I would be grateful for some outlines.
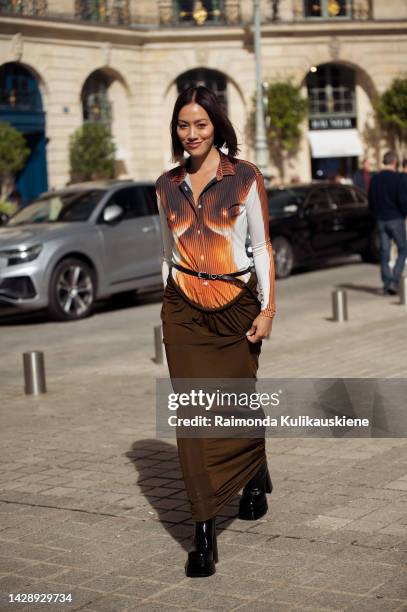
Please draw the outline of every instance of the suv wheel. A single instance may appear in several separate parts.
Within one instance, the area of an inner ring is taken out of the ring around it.
[[[271,240],[272,244],[275,264],[275,272],[276,278],[287,278],[291,274],[294,264],[294,260],[293,251],[291,245],[287,239],[279,236]]]
[[[54,319],[62,321],[82,319],[87,316],[92,312],[95,300],[96,281],[94,272],[88,265],[79,259],[72,258],[68,258],[61,261],[55,268],[51,277],[49,292],[49,304],[48,309],[50,314]]]

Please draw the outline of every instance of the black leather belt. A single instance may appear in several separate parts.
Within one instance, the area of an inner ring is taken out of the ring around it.
[[[172,266],[185,273],[205,279],[212,280],[230,280],[228,279],[236,280],[236,277],[241,276],[251,271],[253,269],[250,267],[242,271],[234,272],[226,274],[215,274],[204,272],[199,272],[184,267],[180,265],[175,263],[171,263],[171,267]]]
[[[258,303],[261,303],[256,293],[243,281],[237,277],[245,274],[252,271],[252,267],[248,267],[248,268],[242,271],[233,272],[225,274],[214,274],[206,272],[199,272],[184,267],[180,265],[172,262],[170,267],[174,267],[184,273],[195,276],[199,278],[210,280],[222,280],[227,282],[231,282],[242,288],[245,288],[251,293]]]

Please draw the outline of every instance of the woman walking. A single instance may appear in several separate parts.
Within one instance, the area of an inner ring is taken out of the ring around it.
[[[179,95],[174,107],[171,126],[173,160],[179,162],[178,166],[162,174],[155,182],[163,241],[162,274],[165,289],[161,314],[163,325],[163,337],[171,379],[216,378],[237,378],[256,379],[262,339],[270,335],[275,308],[274,264],[268,224],[268,203],[262,174],[253,163],[235,158],[238,151],[236,134],[216,96],[205,86],[187,88]],[[250,438],[177,438],[178,453],[195,529],[194,544],[185,566],[186,576],[199,577],[213,575],[218,557],[215,520],[222,508],[244,487],[239,506],[239,519],[256,520],[267,512],[266,492],[271,492],[272,486],[267,466],[264,437]],[[247,229],[251,237],[255,271],[251,267],[245,248]],[[219,149],[225,144],[228,150],[228,156]],[[184,151],[190,155],[185,162]]]

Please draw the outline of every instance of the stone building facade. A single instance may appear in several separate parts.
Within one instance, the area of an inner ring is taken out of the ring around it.
[[[116,176],[130,176],[138,180],[154,180],[163,170],[172,167],[169,124],[174,101],[182,88],[192,83],[203,83],[213,88],[224,102],[239,139],[242,157],[256,162],[253,146],[246,133],[255,89],[255,61],[253,45],[253,0],[0,0],[0,74],[1,84],[0,121],[8,121],[26,134],[33,153],[19,179],[26,201],[45,188],[62,186],[69,181],[69,136],[86,120],[109,122],[117,145]],[[395,77],[407,74],[407,2],[403,0],[270,0],[261,0],[262,18],[262,77],[264,82],[290,79],[301,87],[310,104],[310,114],[303,126],[303,135],[296,155],[286,162],[285,174],[287,180],[295,176],[304,181],[331,173],[351,174],[361,156],[368,155],[376,165],[386,144],[375,123],[372,103],[376,96],[388,87]],[[270,158],[270,173],[276,173],[276,167]]]

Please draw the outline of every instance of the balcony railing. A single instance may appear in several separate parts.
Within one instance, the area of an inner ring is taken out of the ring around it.
[[[232,25],[241,24],[240,0],[158,0],[160,25],[176,27],[183,26],[196,26],[201,27],[205,26],[228,25]]]
[[[6,14],[19,15],[23,15],[42,16],[46,14],[47,10],[47,0],[0,0],[0,12]]]
[[[323,20],[327,21],[334,20],[363,20],[370,19],[372,15],[371,4],[371,0],[294,0],[293,14],[295,20]]]
[[[73,5],[73,14],[59,13],[51,13],[48,11],[47,0],[0,0],[0,13],[13,15],[46,17],[53,19],[76,20],[101,24],[119,25],[130,26],[130,21],[129,0],[74,0]]]
[[[243,25],[241,6],[243,0],[151,0],[151,14],[137,14],[137,0],[133,1],[134,13],[130,14],[130,0],[72,0],[63,6],[68,10],[49,9],[47,0],[0,0],[0,14],[39,17],[44,17],[50,20],[77,21],[109,26],[136,27],[140,25],[168,27],[207,27]],[[278,0],[268,0],[267,8],[262,16],[264,23],[300,21],[313,23],[318,22],[331,22],[367,20],[373,19],[372,6],[373,0],[290,0],[291,11],[281,16],[282,1]],[[245,17],[245,23],[253,23],[248,13]]]
[[[80,20],[101,24],[122,25],[130,25],[130,19],[129,0],[75,0],[75,17]]]

